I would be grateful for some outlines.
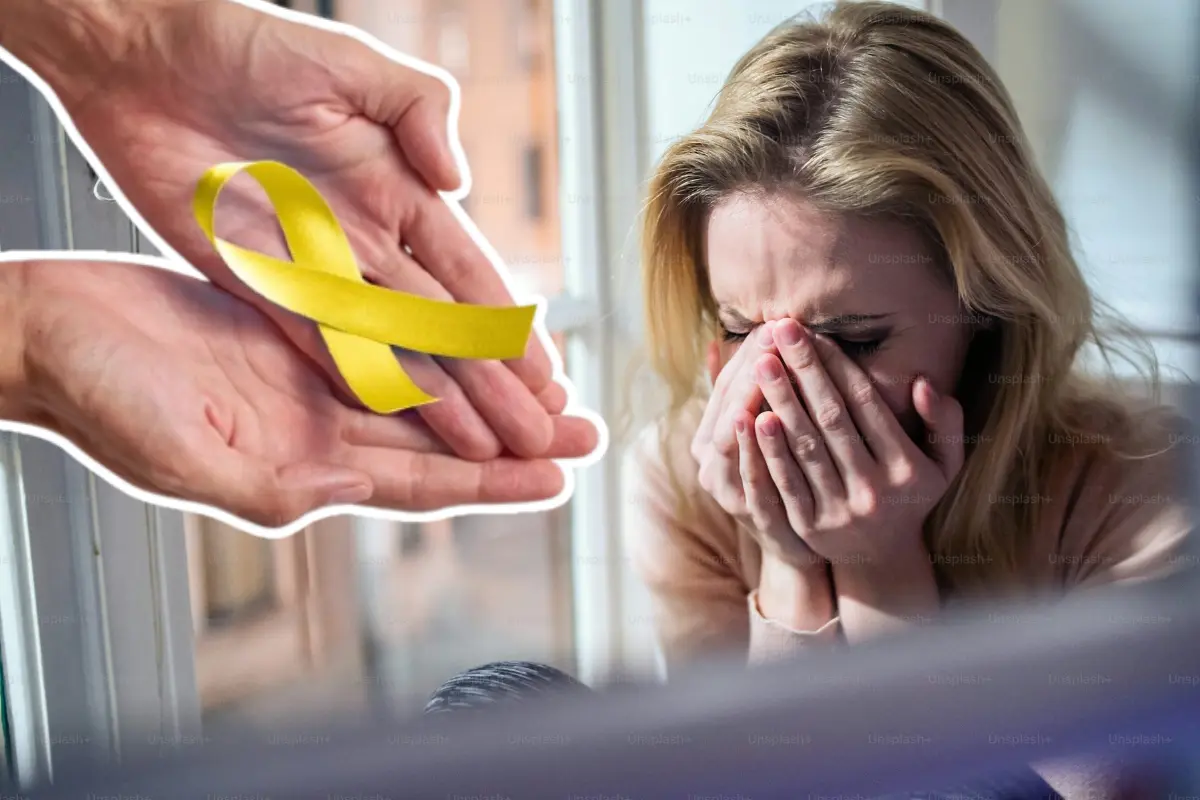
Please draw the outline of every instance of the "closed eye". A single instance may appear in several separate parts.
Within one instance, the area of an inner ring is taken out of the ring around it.
[[[743,341],[750,335],[749,331],[741,332],[731,330],[722,325],[721,328],[723,341],[727,343],[734,343]]]
[[[827,334],[831,340],[839,346],[847,356],[853,359],[860,359],[869,357],[877,352],[884,342],[886,337],[879,337],[867,340],[858,340]],[[722,325],[721,328],[723,341],[727,343],[735,343],[743,341],[750,335],[750,331],[738,331],[732,330]]]
[[[852,359],[860,359],[869,357],[878,351],[883,343],[884,339],[880,338],[865,341],[853,340],[835,336],[829,338],[836,343],[843,351],[846,355]]]

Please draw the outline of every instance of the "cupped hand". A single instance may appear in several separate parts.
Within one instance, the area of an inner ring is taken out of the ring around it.
[[[440,80],[394,62],[351,36],[290,21],[228,0],[164,2],[139,15],[119,58],[92,88],[68,87],[59,92],[72,121],[129,201],[172,248],[218,285],[259,307],[280,325],[290,340],[319,365],[344,398],[349,395],[313,323],[285,311],[247,289],[223,263],[192,217],[192,195],[202,174],[217,163],[271,159],[288,163],[313,182],[340,218],[368,282],[437,299],[499,306],[513,302],[504,282],[438,191],[455,189],[460,181],[447,137],[450,91]],[[530,458],[565,449],[551,415],[563,411],[566,391],[552,380],[551,359],[534,336],[524,358],[507,362],[443,359],[407,352],[398,355],[414,382],[441,401],[421,408],[419,414],[456,454],[485,461],[507,449]],[[265,197],[249,177],[239,176],[224,190],[218,211],[218,235],[239,245],[287,259],[287,250]]]
[[[500,457],[477,463],[452,455],[415,413],[382,416],[349,407],[336,398],[320,374],[260,311],[205,281],[144,264],[80,261],[48,261],[28,264],[25,334],[32,414],[28,421],[61,434],[125,480],[154,493],[216,506],[258,525],[280,527],[326,505],[357,504],[420,512],[464,504],[526,502],[554,497],[563,489],[563,475],[552,461]],[[559,449],[572,452],[596,446],[594,428],[582,419],[556,415],[554,440]]]
[[[786,528],[829,562],[882,564],[909,557],[923,547],[922,530],[925,519],[961,468],[964,456],[962,407],[952,398],[940,396],[924,378],[914,381],[913,403],[927,429],[928,453],[911,440],[864,371],[833,342],[810,333],[792,319],[775,324],[772,337],[782,359],[766,354],[755,360],[756,382],[771,410],[756,415],[739,410],[736,420],[743,460],[750,462],[745,490],[752,515],[777,531]]]

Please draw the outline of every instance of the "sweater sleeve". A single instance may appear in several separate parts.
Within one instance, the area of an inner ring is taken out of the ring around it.
[[[671,480],[656,426],[644,430],[627,454],[623,477],[624,512],[623,531],[632,568],[650,594],[655,636],[669,675],[699,659],[745,652],[750,638],[746,607],[747,586],[738,572],[736,543],[725,540],[720,520],[704,513],[683,514]],[[685,462],[676,473],[686,494],[691,486]]]
[[[756,589],[750,593],[747,600],[750,623],[749,664],[757,664],[788,657],[810,647],[841,643],[840,617],[835,617],[815,631],[797,631],[763,616],[758,605],[758,593]]]

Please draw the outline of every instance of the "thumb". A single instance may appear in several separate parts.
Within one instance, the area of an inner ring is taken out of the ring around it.
[[[378,121],[385,123],[392,129],[396,139],[408,162],[432,188],[448,192],[459,187],[463,181],[450,145],[451,129],[457,127],[457,119],[451,119],[451,92],[449,86],[441,80],[395,63],[386,78],[397,88],[384,94]]]
[[[457,128],[457,118],[451,120],[451,91],[449,85],[439,78],[398,62],[367,46],[352,45],[353,50],[346,50],[346,37],[336,37],[328,41],[337,49],[326,57],[326,62],[343,66],[332,77],[343,94],[365,117],[391,130],[406,160],[432,188],[444,191],[454,190],[461,185],[462,177],[449,143],[451,127]]]
[[[225,480],[212,499],[212,504],[265,527],[283,527],[312,511],[332,505],[349,505],[364,502],[374,493],[373,483],[366,474],[340,466],[307,462],[290,464],[281,468],[250,458],[242,457],[237,467],[222,471]]]
[[[923,376],[914,382],[913,395],[914,406],[925,424],[929,446],[928,454],[939,466],[945,478],[949,481],[958,473],[964,461],[963,412],[961,405],[952,397],[942,395],[936,391],[929,380]]]

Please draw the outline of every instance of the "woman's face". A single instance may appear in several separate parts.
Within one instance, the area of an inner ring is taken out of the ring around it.
[[[827,334],[871,377],[882,397],[914,440],[923,426],[912,404],[912,384],[917,376],[926,376],[940,393],[953,395],[962,370],[972,330],[954,289],[935,274],[933,255],[921,236],[896,222],[826,216],[806,202],[790,198],[743,194],[731,197],[713,210],[705,237],[711,289],[725,334],[714,369],[725,365],[748,334],[764,321],[793,318],[814,332]]]

